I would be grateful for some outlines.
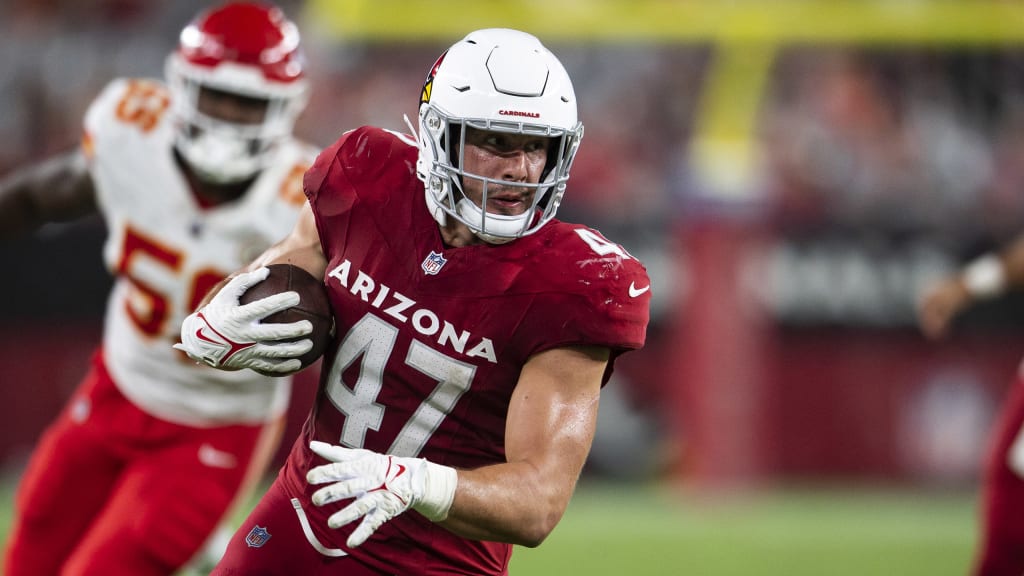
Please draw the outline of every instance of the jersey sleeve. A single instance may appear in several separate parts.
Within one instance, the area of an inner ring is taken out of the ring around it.
[[[108,126],[112,125],[115,105],[119,95],[125,91],[126,79],[115,79],[106,85],[88,107],[83,120],[83,130],[92,138],[106,136]]]
[[[170,93],[162,83],[155,80],[132,78],[117,78],[108,83],[90,104],[86,111],[83,121],[85,139],[96,145],[115,143],[126,138],[151,135],[169,129]]]
[[[365,206],[367,217],[376,218],[381,206],[387,204],[390,195],[408,188],[404,185],[409,173],[404,156],[408,154],[410,145],[397,134],[378,128],[365,126],[344,133],[335,143],[322,151],[304,177],[303,188],[314,214],[324,252],[330,259],[333,249],[343,245],[348,228],[348,220],[357,206]],[[401,161],[395,161],[401,155]]]
[[[144,201],[136,187],[109,184],[123,181],[128,174],[135,176],[150,170],[153,164],[147,160],[150,156],[163,157],[170,148],[174,131],[170,117],[170,95],[165,85],[155,80],[135,78],[118,78],[107,84],[87,108],[83,121],[82,149],[87,159],[90,172],[96,180],[99,174],[106,174],[108,185],[97,186],[97,197],[101,211],[107,212],[114,206],[130,206]]]
[[[652,287],[645,268],[640,261],[593,230],[577,226],[559,243],[567,246],[558,251],[557,261],[544,263],[547,269],[546,280],[554,289],[535,297],[521,328],[532,336],[533,346],[529,353],[566,345],[590,345],[610,348],[614,355],[643,347],[645,341]]]

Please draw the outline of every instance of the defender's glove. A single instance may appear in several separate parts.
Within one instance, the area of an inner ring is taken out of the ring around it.
[[[310,350],[314,343],[309,339],[281,342],[274,342],[310,335],[313,325],[307,320],[287,324],[274,323],[260,324],[261,319],[298,304],[301,298],[297,292],[290,291],[266,297],[243,305],[239,304],[239,297],[250,287],[265,279],[269,273],[269,268],[263,267],[254,271],[240,274],[225,285],[209,303],[187,317],[181,327],[181,343],[173,345],[195,360],[216,368],[233,369],[250,368],[265,375],[286,374],[297,371],[302,365],[298,357]]]
[[[307,482],[314,485],[335,482],[316,491],[311,498],[316,507],[348,498],[356,498],[348,506],[328,517],[329,528],[339,528],[361,517],[362,521],[349,537],[346,544],[351,549],[362,544],[384,523],[411,508],[435,522],[446,519],[457,487],[457,473],[455,469],[418,458],[405,458],[381,454],[362,449],[350,449],[312,440],[310,447],[314,452],[333,463],[316,467],[307,472]]]

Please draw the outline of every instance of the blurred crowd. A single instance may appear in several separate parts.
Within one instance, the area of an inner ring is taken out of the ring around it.
[[[771,196],[783,227],[832,225],[875,228],[892,233],[923,233],[963,241],[980,235],[1006,240],[1019,230],[1024,209],[1021,157],[1024,134],[1024,51],[1004,48],[942,49],[930,48],[880,50],[793,50],[779,64],[764,120],[765,149],[771,151]]]
[[[763,164],[757,197],[767,219],[783,236],[840,230],[868,232],[890,238],[927,237],[958,258],[980,245],[1002,242],[1020,229],[1024,215],[1024,161],[1024,51],[1004,47],[856,49],[805,47],[780,50],[759,115],[758,147]],[[672,228],[686,212],[683,173],[703,80],[714,57],[709,45],[562,43],[550,41],[576,79],[586,134],[562,217],[586,221],[653,261],[654,276],[668,276],[661,263]],[[175,42],[177,30],[204,2],[157,2],[150,0],[10,0],[0,4],[0,149],[0,172],[76,143],[83,110],[107,80],[118,75],[161,76],[164,58]],[[413,115],[420,87],[415,83],[441,45],[352,42],[329,36],[304,19],[303,1],[280,3],[303,27],[315,88],[311,104],[299,123],[299,133],[320,145],[330,144],[345,129],[369,123],[404,131],[403,115]]]
[[[771,89],[763,108],[760,137],[765,160],[764,196],[770,208],[770,222],[778,236],[787,239],[775,249],[783,276],[793,274],[793,261],[824,262],[810,267],[831,268],[831,276],[844,276],[843,271],[864,270],[851,283],[871,284],[872,290],[853,291],[849,299],[878,301],[860,314],[842,312],[839,319],[857,323],[911,325],[914,301],[922,285],[979,253],[1009,241],[1024,227],[1024,81],[1024,50],[1003,46],[963,48],[923,46],[919,47],[845,49],[810,47],[789,49],[776,63]],[[1020,319],[1018,298],[1009,297],[993,320]],[[774,283],[776,310],[785,318],[787,306],[778,300],[795,298],[784,281]],[[820,295],[834,302],[843,300],[842,288]]]

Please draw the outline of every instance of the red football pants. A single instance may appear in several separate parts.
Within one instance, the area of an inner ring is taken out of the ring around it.
[[[973,572],[974,576],[1021,576],[1024,572],[1024,466],[1015,471],[1010,462],[1010,452],[1015,442],[1021,442],[1022,428],[1024,424],[1024,378],[1018,377],[1008,394],[996,427],[986,464],[982,490],[982,534],[979,551]]]
[[[302,524],[302,513],[290,500],[280,477],[270,487],[232,538],[222,559],[209,576],[391,576],[390,572],[377,571],[348,556],[336,556],[326,555],[316,550],[310,540],[312,531],[308,534]],[[397,555],[413,553],[409,550],[396,550]]]
[[[128,401],[116,388],[97,353],[92,368],[55,422],[51,423],[36,448],[21,481],[15,501],[15,514],[3,563],[6,576],[92,575],[117,576],[158,576],[171,574],[187,563],[259,475],[278,441],[283,422],[265,426],[237,425],[203,429],[174,424],[149,415]]]

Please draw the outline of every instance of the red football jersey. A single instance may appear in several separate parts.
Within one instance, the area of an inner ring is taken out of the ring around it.
[[[981,493],[982,513],[981,534],[972,567],[968,573],[972,576],[995,576],[1024,574],[1024,520],[1021,513],[1024,509],[1024,365],[1022,365],[1008,391],[990,438],[986,452],[983,481]]]
[[[348,551],[343,543],[358,522],[334,531],[325,522],[342,504],[316,508],[308,500],[317,487],[305,484],[306,471],[325,462],[307,448],[310,440],[429,460],[454,467],[473,468],[505,461],[504,438],[507,409],[523,365],[533,355],[552,348],[583,344],[609,347],[613,356],[643,346],[649,316],[650,282],[643,264],[593,229],[554,220],[534,234],[503,245],[484,244],[458,248],[447,248],[426,204],[423,186],[414,173],[418,149],[408,140],[388,131],[365,127],[350,132],[322,153],[305,178],[305,190],[314,212],[327,265],[325,281],[336,318],[336,337],[326,356],[314,410],[287,464],[284,478],[308,516],[313,532],[321,542],[389,573],[502,574],[508,567],[511,545],[462,539],[411,510],[387,523],[362,546]]]

